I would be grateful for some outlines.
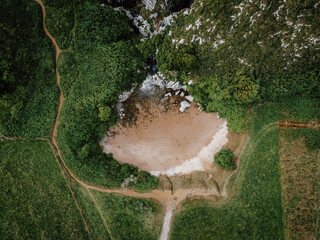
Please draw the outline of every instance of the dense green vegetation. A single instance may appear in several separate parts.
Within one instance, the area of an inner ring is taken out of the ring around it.
[[[76,206],[73,198],[61,171],[58,166],[50,148],[46,141],[6,141],[0,143],[0,180],[1,184],[0,209],[0,225],[1,239],[88,239],[88,235],[78,209]]]
[[[161,37],[155,36],[150,40],[142,43],[147,54],[155,56],[157,60],[157,66],[162,72],[183,82],[193,80],[194,84],[188,86],[190,92],[206,111],[219,111],[220,116],[228,118],[228,127],[235,132],[242,132],[246,129],[247,117],[247,109],[258,103],[269,101],[278,101],[283,98],[303,95],[314,96],[320,96],[319,86],[320,78],[319,67],[320,57],[318,49],[319,43],[316,38],[320,33],[320,16],[316,0],[312,1],[301,1],[297,3],[265,0],[257,2],[247,1],[235,1],[196,0],[190,10],[180,12],[174,23]]]
[[[58,45],[62,49],[66,49],[70,46],[71,42],[71,32],[75,24],[74,17],[74,7],[75,1],[53,0],[42,0],[46,10],[46,26],[51,35],[54,37]]]
[[[0,35],[1,46],[0,51],[1,58],[0,65],[0,133],[10,136],[31,137],[38,137],[49,136],[55,119],[58,100],[58,89],[56,85],[54,54],[54,48],[49,38],[45,35],[42,24],[42,16],[41,7],[34,1],[25,0],[21,1],[15,0],[5,0],[0,3],[1,14]]]
[[[161,225],[162,220],[161,205],[158,203],[148,199],[133,198],[120,195],[110,194],[106,194],[99,192],[91,191],[98,204],[107,223],[113,239],[147,240],[158,239],[160,235]]]
[[[229,149],[223,149],[218,152],[214,155],[214,162],[220,167],[224,169],[230,169],[234,168],[234,155],[232,151],[228,148]]]
[[[127,23],[120,18],[121,14],[109,7],[101,8],[95,1],[85,1],[85,7],[81,4],[76,4],[75,9],[76,24],[73,32],[72,45],[75,49],[71,51],[63,52],[60,57],[58,66],[61,79],[61,84],[64,97],[64,102],[60,117],[60,124],[58,128],[58,141],[63,157],[68,165],[76,175],[91,182],[109,187],[119,187],[124,180],[132,175],[137,177],[138,181],[134,186],[141,191],[157,187],[158,180],[146,172],[138,172],[137,168],[127,164],[120,164],[109,155],[103,154],[98,142],[104,135],[108,127],[116,123],[117,117],[116,104],[120,93],[131,88],[133,83],[141,82],[144,75],[136,71],[144,66],[142,58],[129,36],[130,31]],[[96,27],[95,22],[100,23]]]
[[[255,109],[254,116],[250,125],[249,133],[251,137],[246,149],[241,158],[240,167],[237,174],[232,181],[234,185],[229,186],[229,192],[234,194],[226,202],[214,204],[203,200],[188,200],[182,207],[182,212],[179,211],[174,220],[171,239],[284,239],[284,234],[282,213],[280,175],[278,150],[279,146],[278,141],[278,130],[274,122],[278,120],[278,106],[274,104],[268,104]]]

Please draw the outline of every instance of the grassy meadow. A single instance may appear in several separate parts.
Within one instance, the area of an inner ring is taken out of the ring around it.
[[[0,200],[0,225],[1,239],[88,239],[88,235],[79,211],[75,203],[66,181],[53,155],[49,145],[46,141],[6,141],[0,143],[0,189],[1,193]]]

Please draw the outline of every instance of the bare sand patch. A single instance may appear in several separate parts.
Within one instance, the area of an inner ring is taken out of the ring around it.
[[[179,112],[179,106],[166,109],[161,107],[161,104],[148,104],[147,109],[138,104],[139,113],[134,124],[128,127],[120,123],[109,130],[106,136],[101,142],[105,153],[113,153],[115,159],[122,163],[130,163],[155,175],[165,174],[169,176],[180,173],[185,174],[198,170],[203,171],[212,163],[214,153],[221,149],[224,144],[228,142],[227,137],[228,132],[225,119],[219,119],[217,113],[207,113],[198,111],[196,103],[192,103],[190,108],[183,113]]]

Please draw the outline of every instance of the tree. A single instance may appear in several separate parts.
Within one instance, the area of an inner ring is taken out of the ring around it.
[[[250,76],[243,71],[238,71],[235,76],[233,80],[233,82],[235,89],[234,97],[238,104],[247,104],[259,99],[259,90],[260,88],[259,83],[259,79],[255,80],[253,76]]]
[[[214,161],[217,165],[223,169],[232,169],[234,166],[234,155],[232,151],[228,148],[229,149],[223,149],[219,151],[219,152],[214,155]]]

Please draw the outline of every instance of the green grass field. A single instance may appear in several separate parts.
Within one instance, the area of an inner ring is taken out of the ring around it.
[[[278,139],[278,129],[274,122],[278,120],[277,106],[273,104],[268,104],[256,109],[249,132],[250,138],[249,143],[241,157],[240,168],[229,186],[228,192],[232,194],[226,202],[212,202],[204,200],[187,200],[174,219],[173,227],[170,239],[265,239],[284,239],[284,233],[283,214],[281,199],[281,193],[279,159],[278,152],[279,148]]]
[[[112,239],[151,239],[159,239],[163,215],[161,205],[153,200],[128,197],[120,195],[103,193],[92,190],[87,190],[83,187],[76,184],[72,184],[72,188],[73,188],[90,230],[90,233],[93,239],[110,239],[111,234]],[[100,209],[103,219],[99,213],[97,207]],[[110,234],[108,232],[107,227],[108,227]],[[95,202],[91,199],[94,198]],[[105,221],[107,228],[104,224]]]
[[[5,142],[0,142],[0,205],[0,225],[1,239],[88,239],[88,234],[86,230],[79,211],[76,205],[63,175],[56,162],[49,145],[46,141],[9,141]]]
[[[92,194],[99,206],[112,235],[113,239],[148,240],[155,240],[159,238],[163,216],[161,206],[159,203],[148,199],[143,199],[121,196],[123,195],[108,194],[92,191]]]

